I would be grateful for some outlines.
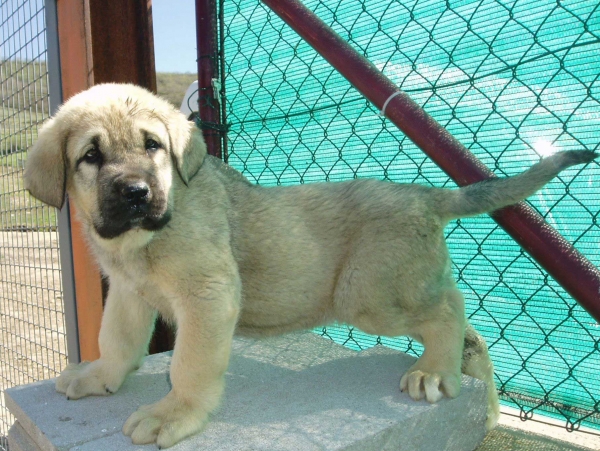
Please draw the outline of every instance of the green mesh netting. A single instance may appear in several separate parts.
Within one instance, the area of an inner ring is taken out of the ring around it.
[[[600,150],[600,4],[596,1],[392,1],[386,0],[310,1],[304,3],[385,73],[499,175],[515,175],[544,155],[558,150],[581,149]],[[371,177],[401,182],[454,187],[448,177],[370,104],[272,12],[255,0],[225,0],[223,20],[229,163],[243,172],[250,180],[265,185],[305,183]],[[473,325],[486,337],[496,369],[496,380],[504,403],[519,408],[525,418],[538,411],[564,419],[567,427],[600,426],[600,326],[487,216],[452,222],[446,229],[457,280],[466,297],[468,314]],[[596,265],[600,264],[599,191],[600,170],[597,163],[566,171],[529,201],[541,214]],[[372,337],[344,326],[327,328],[319,332],[358,350],[380,343],[418,354],[422,349],[408,340]]]

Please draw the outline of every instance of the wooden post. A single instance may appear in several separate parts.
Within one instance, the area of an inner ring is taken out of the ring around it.
[[[151,0],[126,0],[115,2],[103,0],[57,0],[57,7],[62,87],[64,100],[96,84],[108,82],[124,82],[137,84],[156,92],[156,80],[152,29]],[[96,360],[99,356],[98,341],[103,305],[103,290],[98,266],[91,255],[82,235],[82,228],[76,218],[76,212],[71,204],[71,217],[73,261],[81,360]]]

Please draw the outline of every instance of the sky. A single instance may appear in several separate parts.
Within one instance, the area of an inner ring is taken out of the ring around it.
[[[197,69],[196,59],[195,6],[194,0],[153,0],[152,4],[153,12],[153,26],[155,46],[155,61],[157,71],[164,72],[195,73]],[[5,21],[5,26],[1,27],[0,42],[0,59],[10,58],[25,60],[44,60],[46,55],[43,30],[45,25],[43,5],[43,0],[18,0],[14,2],[0,2],[0,22]]]
[[[157,72],[197,72],[196,53],[195,12],[195,2],[191,0],[152,0],[153,16],[153,25],[155,52],[155,62]]]

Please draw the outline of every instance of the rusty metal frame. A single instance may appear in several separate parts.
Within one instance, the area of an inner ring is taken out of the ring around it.
[[[221,114],[223,110],[221,103],[224,103],[223,88],[221,81],[220,70],[223,56],[219,48],[217,0],[196,0],[196,21],[198,80],[198,94],[200,126],[202,127],[208,153],[222,159],[226,160],[226,144],[224,138],[226,130],[221,121]]]

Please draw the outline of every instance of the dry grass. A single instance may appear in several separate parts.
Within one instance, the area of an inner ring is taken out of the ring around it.
[[[21,152],[0,158],[0,231],[11,231],[15,230],[26,231],[38,230],[43,231],[49,231],[56,230],[56,209],[45,205],[31,196],[23,187],[23,168],[25,155]]]
[[[12,153],[25,151],[36,138],[37,127],[48,115],[48,104],[47,69],[45,63],[19,60],[0,60],[0,66],[2,70],[2,77],[0,81],[0,91],[2,95],[0,114],[0,155],[8,155]]]
[[[160,96],[172,103],[175,107],[180,108],[185,93],[190,84],[197,79],[197,74],[191,73],[157,73],[157,91]]]

